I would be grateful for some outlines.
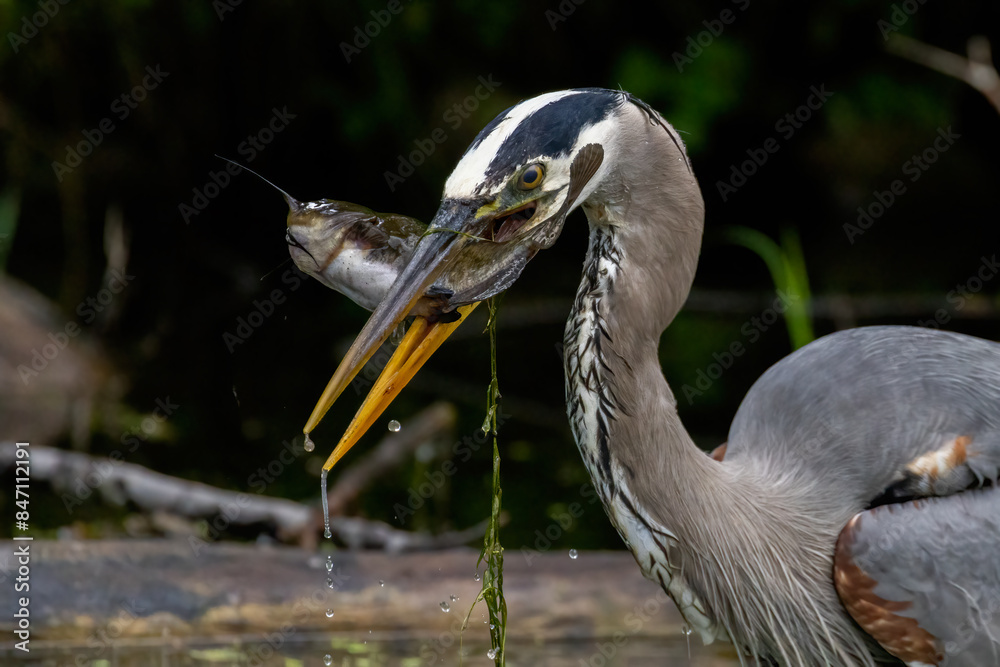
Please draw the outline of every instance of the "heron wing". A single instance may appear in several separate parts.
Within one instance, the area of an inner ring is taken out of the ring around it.
[[[855,621],[889,651],[908,664],[933,665],[952,667],[1000,665],[1000,487],[993,486],[952,495],[880,506],[857,514],[840,534],[835,555],[835,581],[840,598]]]
[[[845,500],[846,518],[872,505],[904,501],[919,497],[944,496],[995,481],[1000,470],[1000,344],[964,335],[919,327],[868,327],[838,332],[811,343],[774,365],[752,386],[733,421],[724,462],[798,474],[800,478]]]

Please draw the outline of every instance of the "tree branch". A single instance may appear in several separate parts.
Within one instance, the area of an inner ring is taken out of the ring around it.
[[[992,63],[990,42],[984,36],[977,36],[970,39],[967,48],[967,58],[898,34],[893,34],[888,43],[888,50],[897,55],[963,81],[982,93],[1000,114],[1000,76]]]

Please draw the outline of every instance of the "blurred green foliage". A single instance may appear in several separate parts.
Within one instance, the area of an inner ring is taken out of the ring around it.
[[[734,243],[755,252],[766,264],[779,296],[787,297],[783,314],[793,349],[798,349],[815,339],[811,321],[809,284],[802,248],[797,233],[792,229],[783,229],[780,245],[759,231],[741,226],[735,226],[725,231],[725,235]]]

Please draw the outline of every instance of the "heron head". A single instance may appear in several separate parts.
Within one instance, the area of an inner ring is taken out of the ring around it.
[[[383,373],[392,388],[377,382],[351,427],[324,467],[328,470],[353,444],[408,379],[476,303],[508,288],[519,276],[527,262],[540,250],[549,247],[557,240],[569,212],[585,201],[612,171],[616,134],[622,130],[623,107],[638,101],[624,92],[599,89],[577,89],[550,93],[521,102],[501,113],[477,135],[446,182],[440,207],[408,261],[339,366],[303,431],[308,435],[360,368],[426,293],[441,295],[439,312],[417,319]],[[446,289],[447,284],[463,286],[459,295]]]

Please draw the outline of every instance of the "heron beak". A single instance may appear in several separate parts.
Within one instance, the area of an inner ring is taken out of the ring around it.
[[[454,308],[449,302],[450,291],[433,288],[434,282],[444,274],[450,261],[480,232],[475,215],[476,207],[473,203],[461,201],[445,201],[426,233],[419,241],[412,256],[370,318],[336,370],[315,407],[303,431],[307,438],[342,392],[395,328],[410,314],[418,315],[384,369],[339,443],[322,467],[329,471],[362,436],[423,364],[475,307],[478,302]]]
[[[458,307],[459,319],[448,322],[439,321],[434,323],[423,317],[416,317],[402,341],[378,378],[339,442],[322,467],[329,471],[358,441],[369,429],[421,367],[480,302]]]

